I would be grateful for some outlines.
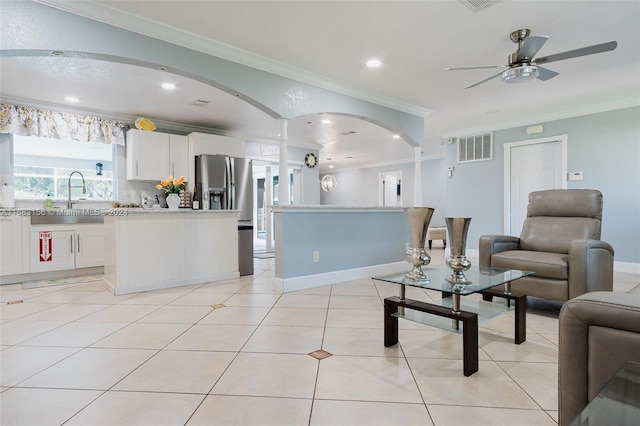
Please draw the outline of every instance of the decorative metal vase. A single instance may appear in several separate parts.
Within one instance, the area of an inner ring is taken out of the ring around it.
[[[465,257],[467,235],[471,220],[471,218],[445,218],[449,241],[450,251],[450,255],[446,260],[447,266],[453,270],[452,275],[445,280],[453,284],[468,284],[470,281],[466,279],[464,272],[471,267],[471,262]]]
[[[430,221],[434,212],[434,208],[422,207],[410,207],[405,209],[405,215],[409,226],[410,240],[410,246],[406,252],[406,259],[413,267],[411,271],[404,276],[415,281],[427,282],[429,280],[422,271],[421,267],[429,264],[431,259],[428,253],[424,248],[426,236]]]

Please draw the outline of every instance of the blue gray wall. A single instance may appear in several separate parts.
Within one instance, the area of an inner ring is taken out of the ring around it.
[[[472,216],[467,248],[477,251],[479,237],[484,234],[502,234],[504,221],[504,192],[503,147],[506,143],[568,134],[568,171],[583,171],[584,181],[568,182],[568,188],[587,188],[601,190],[604,200],[602,239],[610,243],[616,251],[615,261],[640,264],[640,106],[545,122],[533,122],[523,126],[494,131],[494,160],[456,164],[456,144],[446,145],[446,159],[422,160],[423,205],[436,208],[431,224],[443,225],[445,216]],[[403,205],[410,206],[412,202],[413,182],[413,163],[332,173],[338,181],[337,189],[330,193],[321,192],[321,203],[327,205],[355,206],[360,205],[370,206],[378,203],[378,173],[401,170],[403,174]],[[544,130],[542,134],[526,135],[526,127],[543,123]],[[448,165],[456,167],[452,178],[445,178]]]
[[[353,206],[378,206],[378,185],[379,173],[402,171],[402,201],[404,207],[413,206],[414,196],[414,162],[408,163],[367,168],[332,173],[338,182],[337,188],[329,193],[321,191],[320,200],[322,205]],[[444,226],[445,208],[445,159],[440,157],[435,159],[426,159],[421,162],[422,188],[422,206],[436,208],[431,221],[432,226]]]

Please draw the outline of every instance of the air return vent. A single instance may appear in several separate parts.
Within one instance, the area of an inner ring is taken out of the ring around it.
[[[473,11],[476,12],[485,8],[499,1],[500,0],[459,0],[459,1]]]
[[[488,160],[492,160],[492,134],[490,133],[478,135],[461,137],[458,138],[458,163]]]

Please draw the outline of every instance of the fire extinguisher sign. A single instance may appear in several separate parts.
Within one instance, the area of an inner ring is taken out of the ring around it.
[[[48,262],[52,261],[52,235],[51,231],[40,231],[39,234],[39,258],[40,262]]]

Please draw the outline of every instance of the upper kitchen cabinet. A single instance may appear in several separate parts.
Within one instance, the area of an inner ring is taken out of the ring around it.
[[[169,137],[169,148],[170,170],[170,174],[176,177],[184,176],[186,178],[188,177],[189,169],[189,159],[188,138],[187,136],[175,135],[171,134]]]
[[[188,145],[189,149],[188,174],[185,176],[188,182],[195,182],[195,157],[199,155],[224,155],[234,157],[245,158],[246,154],[245,145],[245,141],[230,137],[218,135],[193,132],[188,135]]]
[[[127,131],[126,148],[126,171],[128,180],[157,181],[165,179],[170,175],[177,177],[182,176],[187,176],[189,167],[188,160],[188,140],[186,136],[172,135],[165,133],[144,131],[135,129]]]

